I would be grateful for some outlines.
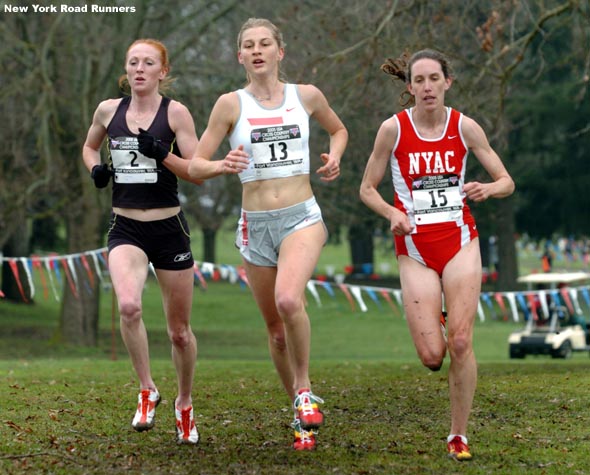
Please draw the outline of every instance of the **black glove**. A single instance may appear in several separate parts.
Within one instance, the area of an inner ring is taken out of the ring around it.
[[[168,156],[169,150],[163,145],[161,141],[151,134],[143,129],[140,128],[138,138],[139,151],[146,157],[153,158],[160,163]]]
[[[108,168],[108,164],[104,163],[100,165],[95,165],[92,169],[91,173],[91,177],[94,181],[96,188],[102,188],[106,187],[109,183],[110,178],[112,173]]]

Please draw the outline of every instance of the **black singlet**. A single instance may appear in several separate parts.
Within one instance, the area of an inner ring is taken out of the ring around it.
[[[112,119],[107,128],[109,153],[114,173],[112,196],[112,206],[124,208],[145,209],[179,206],[178,191],[178,181],[176,175],[161,164],[139,153],[137,141],[137,135],[129,130],[126,120],[126,113],[132,97],[127,96],[122,99]],[[152,123],[147,130],[156,137],[175,154],[180,156],[175,135],[169,126],[168,115],[169,98],[163,97],[160,106]]]

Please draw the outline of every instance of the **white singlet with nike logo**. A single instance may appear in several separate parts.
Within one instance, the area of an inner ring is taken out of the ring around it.
[[[244,151],[249,154],[249,167],[238,175],[242,183],[253,181],[288,177],[305,174],[309,174],[310,167],[309,150],[309,116],[302,104],[295,84],[285,84],[283,104],[275,108],[265,108],[249,93],[243,89],[236,91],[240,100],[240,116],[229,138],[230,146],[234,149],[243,144]]]

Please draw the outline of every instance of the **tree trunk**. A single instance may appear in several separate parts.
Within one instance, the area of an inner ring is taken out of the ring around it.
[[[99,280],[94,266],[90,265],[91,277],[83,266],[79,264],[79,259],[73,259],[77,279],[77,287],[72,291],[71,284],[67,281],[64,270],[64,285],[59,337],[66,343],[78,345],[96,345],[98,340],[99,298],[100,289]],[[97,199],[96,190],[84,172],[81,177],[82,182],[78,188],[78,200],[72,199],[72,204],[67,209],[67,213],[64,217],[67,228],[68,249],[72,253],[76,253],[96,249],[98,243],[102,241],[104,225],[107,219]]]
[[[209,229],[203,228],[202,232],[203,234],[203,261],[205,262],[216,263],[216,246],[215,239],[217,230],[213,229]]]
[[[94,286],[91,286],[83,269],[77,269],[80,284],[76,296],[66,282],[64,288],[60,331],[62,340],[68,343],[85,346],[95,346],[98,341],[98,312],[100,292],[98,286],[98,277],[94,278]]]
[[[374,261],[374,249],[372,231],[373,228],[361,225],[351,225],[349,229],[349,240],[351,253],[351,257],[353,269],[353,274],[365,274],[365,275],[373,273]]]
[[[15,257],[28,256],[29,252],[29,236],[27,223],[27,219],[19,219],[13,234],[7,241],[2,249],[3,253],[6,257]],[[1,287],[6,299],[14,302],[25,303],[22,296],[12,270],[8,262],[4,262],[2,266],[2,285]],[[32,303],[30,296],[30,289],[22,263],[17,262],[19,278],[28,303]]]
[[[497,230],[499,255],[498,274],[498,279],[496,282],[496,290],[510,290],[516,288],[516,280],[518,276],[518,267],[516,250],[515,245],[515,216],[513,202],[513,197],[497,200],[498,213],[497,214]]]

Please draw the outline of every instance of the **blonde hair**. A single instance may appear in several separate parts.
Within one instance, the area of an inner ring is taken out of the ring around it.
[[[168,51],[165,45],[158,40],[147,38],[142,38],[134,41],[128,48],[125,56],[126,60],[130,50],[135,46],[139,44],[146,44],[152,46],[159,52],[162,65],[162,70],[169,74],[170,67]],[[168,92],[171,88],[172,83],[176,80],[173,77],[166,75],[166,77],[160,81],[159,88],[159,92],[164,93]],[[118,84],[122,91],[128,94],[131,89],[128,81],[127,74],[124,74],[119,77]]]
[[[252,17],[245,21],[239,32],[237,39],[237,45],[238,51],[241,49],[244,32],[249,29],[261,27],[267,28],[271,33],[279,48],[285,48],[286,44],[284,41],[283,36],[279,28],[273,23],[270,20],[262,18],[256,18]],[[278,74],[279,81],[287,82],[286,76],[281,68],[281,64],[279,61]],[[247,83],[250,83],[251,79],[247,73]]]

